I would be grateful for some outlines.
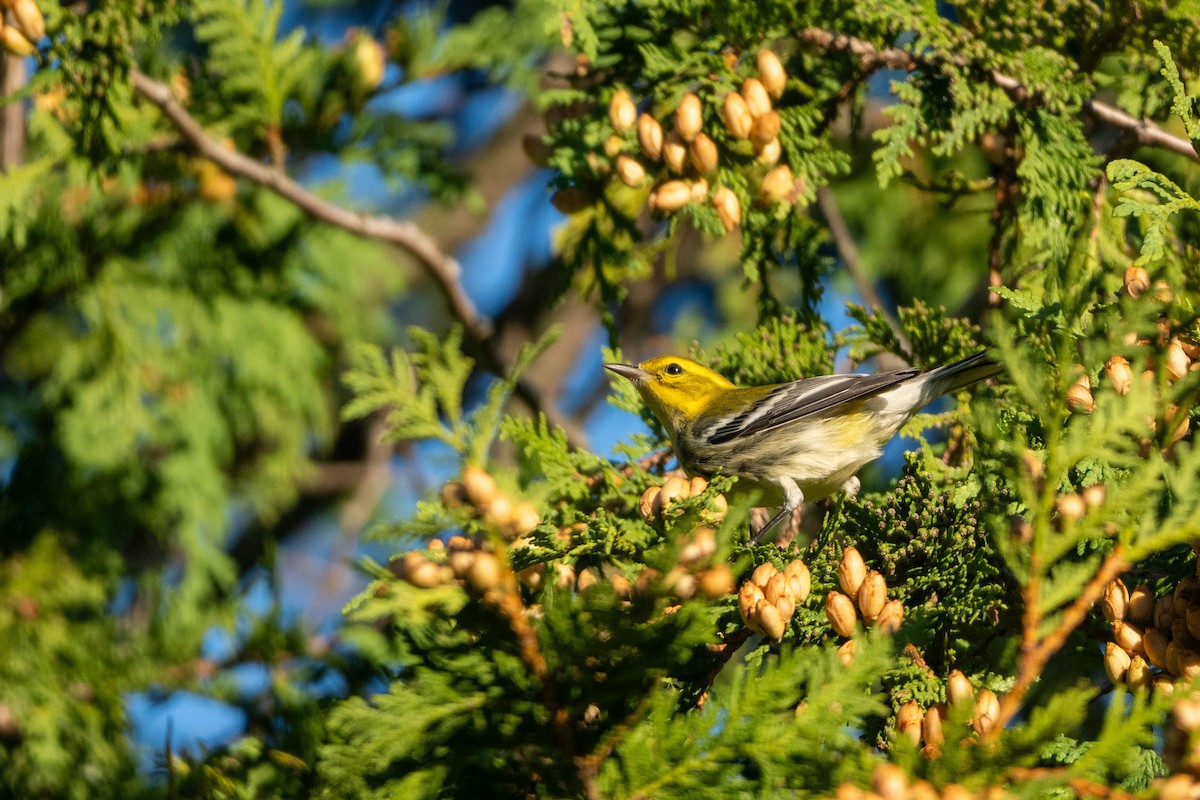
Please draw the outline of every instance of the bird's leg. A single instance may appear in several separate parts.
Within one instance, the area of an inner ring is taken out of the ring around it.
[[[852,476],[843,483],[841,488],[849,500],[855,500],[861,488],[861,483],[857,476]]]
[[[785,496],[785,501],[781,510],[751,537],[749,541],[749,545],[755,545],[769,532],[803,503],[804,498],[803,493],[792,479],[786,477],[779,480]]]

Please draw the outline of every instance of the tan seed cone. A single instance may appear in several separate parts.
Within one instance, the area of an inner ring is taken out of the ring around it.
[[[1150,278],[1146,270],[1139,266],[1132,265],[1126,269],[1124,276],[1124,290],[1130,297],[1137,298],[1150,286]]]
[[[712,193],[712,201],[720,221],[725,231],[730,232],[740,225],[741,221],[740,203],[736,194],[733,190],[725,186],[720,186]]]
[[[703,493],[709,484],[703,476],[695,476],[690,478],[688,482],[689,490],[689,496],[695,496]]]
[[[450,480],[442,486],[439,492],[439,498],[445,507],[451,509],[461,507],[467,500],[465,490],[461,481],[455,480]]]
[[[790,621],[794,614],[796,606],[790,595],[785,594],[778,597],[774,604],[785,622]]]
[[[763,633],[770,638],[777,641],[781,639],[786,629],[786,624],[778,610],[775,606],[764,601],[759,604],[756,609]]]
[[[1133,689],[1140,689],[1148,686],[1152,677],[1152,671],[1147,661],[1140,656],[1134,656],[1131,660],[1125,678],[1127,685]]]
[[[981,689],[976,696],[975,708],[972,718],[972,726],[978,735],[983,735],[994,728],[999,719],[1000,709],[1000,704],[996,695],[990,689]]]
[[[1103,662],[1106,673],[1114,685],[1124,682],[1126,674],[1131,662],[1130,656],[1121,647],[1110,641],[1106,646]]]
[[[761,81],[755,78],[748,78],[742,83],[741,94],[752,116],[756,118],[772,110],[772,104],[769,96]]]
[[[500,528],[506,528],[511,525],[514,506],[511,499],[506,495],[498,492],[484,510],[483,515],[487,521]]]
[[[1097,483],[1089,486],[1083,489],[1081,494],[1088,508],[1096,508],[1102,506],[1106,500],[1107,490],[1103,483]]]
[[[0,3],[0,6],[7,4],[10,8],[13,26],[27,39],[35,43],[46,35],[45,20],[36,3],[31,0],[11,0],[11,2]],[[370,42],[378,51],[379,47],[374,40],[364,36],[364,40]],[[382,68],[382,63],[378,67],[381,78]],[[372,89],[378,83],[377,79],[371,86]],[[379,58],[383,59],[381,51]]]
[[[830,591],[826,597],[825,608],[826,614],[834,631],[840,636],[849,637],[853,635],[857,621],[853,601],[845,595],[835,591]]]
[[[941,800],[977,800],[976,796],[973,792],[958,784],[949,784],[941,788]]]
[[[611,98],[608,111],[609,121],[614,130],[618,132],[623,132],[633,127],[637,118],[637,110],[629,93],[623,89],[615,91]]]
[[[967,702],[973,702],[975,694],[974,687],[962,671],[954,669],[948,676],[946,689],[948,702],[952,704]]]
[[[1081,495],[1075,492],[1068,492],[1070,493],[1058,495],[1058,499],[1055,502],[1055,509],[1060,517],[1070,522],[1076,522],[1087,514],[1087,503]]]
[[[1200,641],[1200,636],[1196,632],[1200,630],[1200,607],[1190,607],[1187,611],[1185,617],[1186,627],[1189,634],[1194,638]]]
[[[532,532],[541,522],[541,514],[533,503],[525,500],[517,503],[513,510],[510,522],[510,527],[513,534],[518,537],[525,536]]]
[[[503,569],[498,559],[492,554],[485,552],[478,552],[467,575],[466,581],[469,586],[478,593],[482,594],[499,585],[503,577]]]
[[[659,160],[663,154],[664,134],[661,124],[649,114],[643,113],[638,118],[637,125],[638,141],[643,152],[650,160]]]
[[[671,171],[677,174],[683,174],[688,164],[689,153],[687,144],[676,132],[672,131],[667,135],[662,148],[663,160]]]
[[[756,58],[760,81],[770,97],[777,99],[781,96],[786,86],[787,74],[778,56],[770,48],[759,51]]]
[[[883,800],[908,800],[908,777],[902,768],[889,762],[884,762],[876,765],[872,773],[872,784],[875,790]]]
[[[761,148],[756,149],[756,160],[760,163],[767,165],[773,165],[777,163],[782,156],[782,146],[780,140],[776,139],[765,145]]]
[[[698,203],[702,203],[706,201],[708,194],[708,182],[702,177],[689,182],[692,202]]]
[[[1125,619],[1128,611],[1128,590],[1121,579],[1117,579],[1106,585],[1102,606],[1102,610],[1105,618],[1111,621]]]
[[[859,589],[857,601],[864,620],[868,623],[873,623],[882,610],[887,600],[887,587],[886,580],[879,572],[872,570],[865,577]]]
[[[658,496],[661,490],[661,486],[652,486],[643,493],[639,502],[639,513],[642,518],[646,520],[650,520],[656,516],[658,504]]]
[[[776,572],[767,582],[766,586],[763,589],[764,596],[767,602],[774,604],[779,598],[787,595],[787,579],[784,574]]]
[[[1173,299],[1173,293],[1170,286],[1166,281],[1158,280],[1153,283],[1152,287],[1154,300],[1165,305],[1171,303]]]
[[[1161,669],[1167,669],[1167,653],[1168,641],[1162,632],[1156,628],[1149,628],[1144,632],[1142,642],[1146,657],[1152,665]]]
[[[744,98],[739,93],[731,92],[726,96],[723,106],[723,117],[726,127],[732,136],[737,139],[745,139],[749,137],[754,119]]]
[[[1200,697],[1193,692],[1176,699],[1172,704],[1171,713],[1173,724],[1182,731],[1189,732],[1200,730]]]
[[[688,93],[681,101],[673,116],[674,129],[684,141],[691,142],[697,134],[701,131],[703,123],[701,102],[695,94]]]
[[[482,509],[488,507],[496,495],[497,489],[495,479],[485,470],[475,465],[469,465],[464,468],[462,479],[465,493],[469,502],[478,508]]]
[[[759,194],[762,201],[769,204],[782,202],[788,199],[794,189],[795,179],[789,165],[781,164],[767,173],[761,181]]]
[[[926,709],[923,720],[922,729],[922,736],[926,744],[939,745],[944,741],[943,723],[946,712],[945,704],[937,703]]]
[[[842,783],[835,788],[834,800],[868,800],[868,795],[866,791],[850,783]]]
[[[641,186],[645,180],[646,174],[645,168],[635,159],[625,154],[622,154],[617,157],[616,166],[616,171],[622,183],[632,188],[637,188]]]
[[[697,577],[699,590],[706,597],[710,599],[718,599],[732,593],[735,587],[734,577],[728,565],[722,563],[700,573]]]
[[[652,211],[671,212],[680,208],[692,201],[692,188],[686,181],[672,180],[659,185],[651,194],[649,200],[649,206]],[[663,507],[667,503],[661,503]]]
[[[754,615],[754,610],[760,600],[764,599],[762,591],[756,584],[748,581],[740,587],[738,594],[738,604],[739,612],[744,622],[754,630],[757,625],[757,619]],[[754,623],[750,624],[753,617]]]
[[[898,731],[909,738],[915,746],[920,746],[925,712],[917,701],[910,701],[902,706],[897,712],[896,725]]]
[[[857,598],[861,586],[867,574],[867,569],[860,553],[855,547],[847,547],[844,551],[837,570],[838,581],[844,593],[853,599]]]
[[[1178,339],[1174,339],[1169,343],[1164,359],[1164,363],[1171,381],[1177,381],[1186,376],[1190,368],[1190,361]]]
[[[1151,685],[1153,691],[1169,696],[1173,694],[1175,689],[1174,679],[1170,675],[1164,674],[1160,674],[1153,677]]]
[[[908,800],[941,800],[941,796],[934,786],[926,780],[918,780],[912,784],[909,791]]]
[[[668,591],[681,600],[691,599],[696,593],[698,589],[698,583],[695,576],[682,567],[677,566],[669,572],[664,580],[665,585]]]
[[[689,151],[691,163],[699,173],[706,175],[714,173],[717,169],[719,161],[718,148],[714,141],[702,132],[698,132],[693,139]]]
[[[764,562],[753,571],[751,577],[752,582],[765,590],[765,588],[770,580],[778,571],[772,562]]]
[[[858,645],[856,640],[850,639],[845,642],[838,648],[837,653],[838,659],[844,666],[848,666],[853,660],[856,654]]]
[[[1181,658],[1186,649],[1178,640],[1172,639],[1168,644],[1165,657],[1166,665],[1166,671],[1175,676],[1179,676],[1182,672],[1181,663]]]
[[[1174,599],[1170,594],[1157,599],[1155,604],[1154,617],[1154,626],[1163,630],[1169,630],[1174,619]]]
[[[717,547],[716,532],[712,527],[702,526],[693,531],[687,544],[680,552],[680,561],[685,564],[693,564],[705,561],[715,555]]]
[[[431,561],[424,560],[410,569],[406,569],[405,578],[410,584],[419,588],[434,588],[442,583],[443,574],[439,565]]]
[[[681,477],[673,476],[665,480],[658,496],[658,507],[656,511],[660,513],[668,508],[670,504],[676,500],[690,496],[690,485],[687,479]],[[672,184],[681,182],[668,182]]]
[[[887,602],[876,619],[875,624],[879,631],[886,634],[893,634],[899,630],[903,621],[904,613],[904,607],[900,599],[894,599]]]
[[[1113,640],[1130,655],[1146,655],[1142,642],[1142,633],[1139,628],[1121,620],[1113,620]]]
[[[1200,653],[1190,649],[1181,649],[1178,661],[1179,668],[1177,673],[1178,677],[1186,681],[1190,681],[1200,675]]]
[[[1188,433],[1190,426],[1189,408],[1181,408],[1174,404],[1168,404],[1164,413],[1164,420],[1169,431],[1166,444],[1170,445],[1179,441]]]
[[[36,45],[21,34],[15,27],[7,25],[0,25],[0,48],[17,57],[27,57],[33,55],[36,51]]]
[[[781,119],[775,111],[768,111],[755,119],[753,123],[749,138],[756,150],[761,150],[769,143],[777,139],[781,130]]]
[[[784,573],[788,578],[789,591],[796,603],[801,605],[807,598],[811,590],[811,574],[805,563],[798,559],[789,563],[785,568]]]
[[[1105,370],[1109,381],[1115,391],[1120,395],[1127,395],[1133,384],[1133,374],[1129,362],[1123,356],[1114,355],[1106,363]]]
[[[1089,388],[1077,383],[1071,385],[1068,389],[1066,395],[1066,401],[1068,406],[1073,412],[1086,414],[1090,414],[1094,411],[1095,405],[1095,400]]]
[[[1200,785],[1193,776],[1187,773],[1179,773],[1166,778],[1155,781],[1153,787],[1157,789],[1157,794],[1153,795],[1159,800],[1196,800],[1200,795]]]
[[[455,578],[462,580],[466,578],[476,560],[476,552],[472,550],[451,550],[448,555],[446,562],[450,567]]]

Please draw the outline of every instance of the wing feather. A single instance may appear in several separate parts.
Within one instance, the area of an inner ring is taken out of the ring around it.
[[[851,402],[878,394],[920,374],[919,369],[907,369],[897,371],[867,375],[837,375],[804,379],[779,385],[752,407],[732,417],[726,416],[717,420],[701,434],[712,444],[721,444],[739,437],[764,432],[805,417],[821,413],[842,404]]]

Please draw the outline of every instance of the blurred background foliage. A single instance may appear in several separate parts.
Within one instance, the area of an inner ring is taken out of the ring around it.
[[[0,795],[15,797],[828,797],[852,784],[885,792],[886,763],[951,798],[949,783],[1025,796],[1129,796],[1171,771],[1192,792],[1191,734],[1162,684],[1191,677],[1194,540],[1200,503],[1192,445],[1197,327],[1195,95],[1200,9],[1195,3],[663,2],[370,3],[338,0],[4,0],[0,188]],[[662,433],[628,386],[609,387],[600,364],[681,351],[748,385],[859,367],[932,366],[990,346],[1007,371],[970,409],[945,402],[919,417],[864,476],[863,496],[809,507],[780,544],[745,545],[751,517],[723,478],[653,505],[672,466]],[[823,604],[859,553],[904,615],[845,642]],[[778,634],[734,592],[803,560],[811,582]],[[1120,574],[1175,604],[1166,618],[1089,612]],[[1124,620],[1175,644],[1173,665],[1122,638]],[[913,705],[976,732],[910,735]],[[1140,682],[1101,656],[1109,638],[1144,661]],[[767,108],[728,110],[760,78]],[[955,669],[978,699],[954,704]]]

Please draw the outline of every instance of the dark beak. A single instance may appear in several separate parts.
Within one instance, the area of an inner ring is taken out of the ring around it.
[[[604,367],[614,373],[628,379],[636,384],[645,382],[649,375],[648,373],[637,366],[618,363],[605,363]]]

